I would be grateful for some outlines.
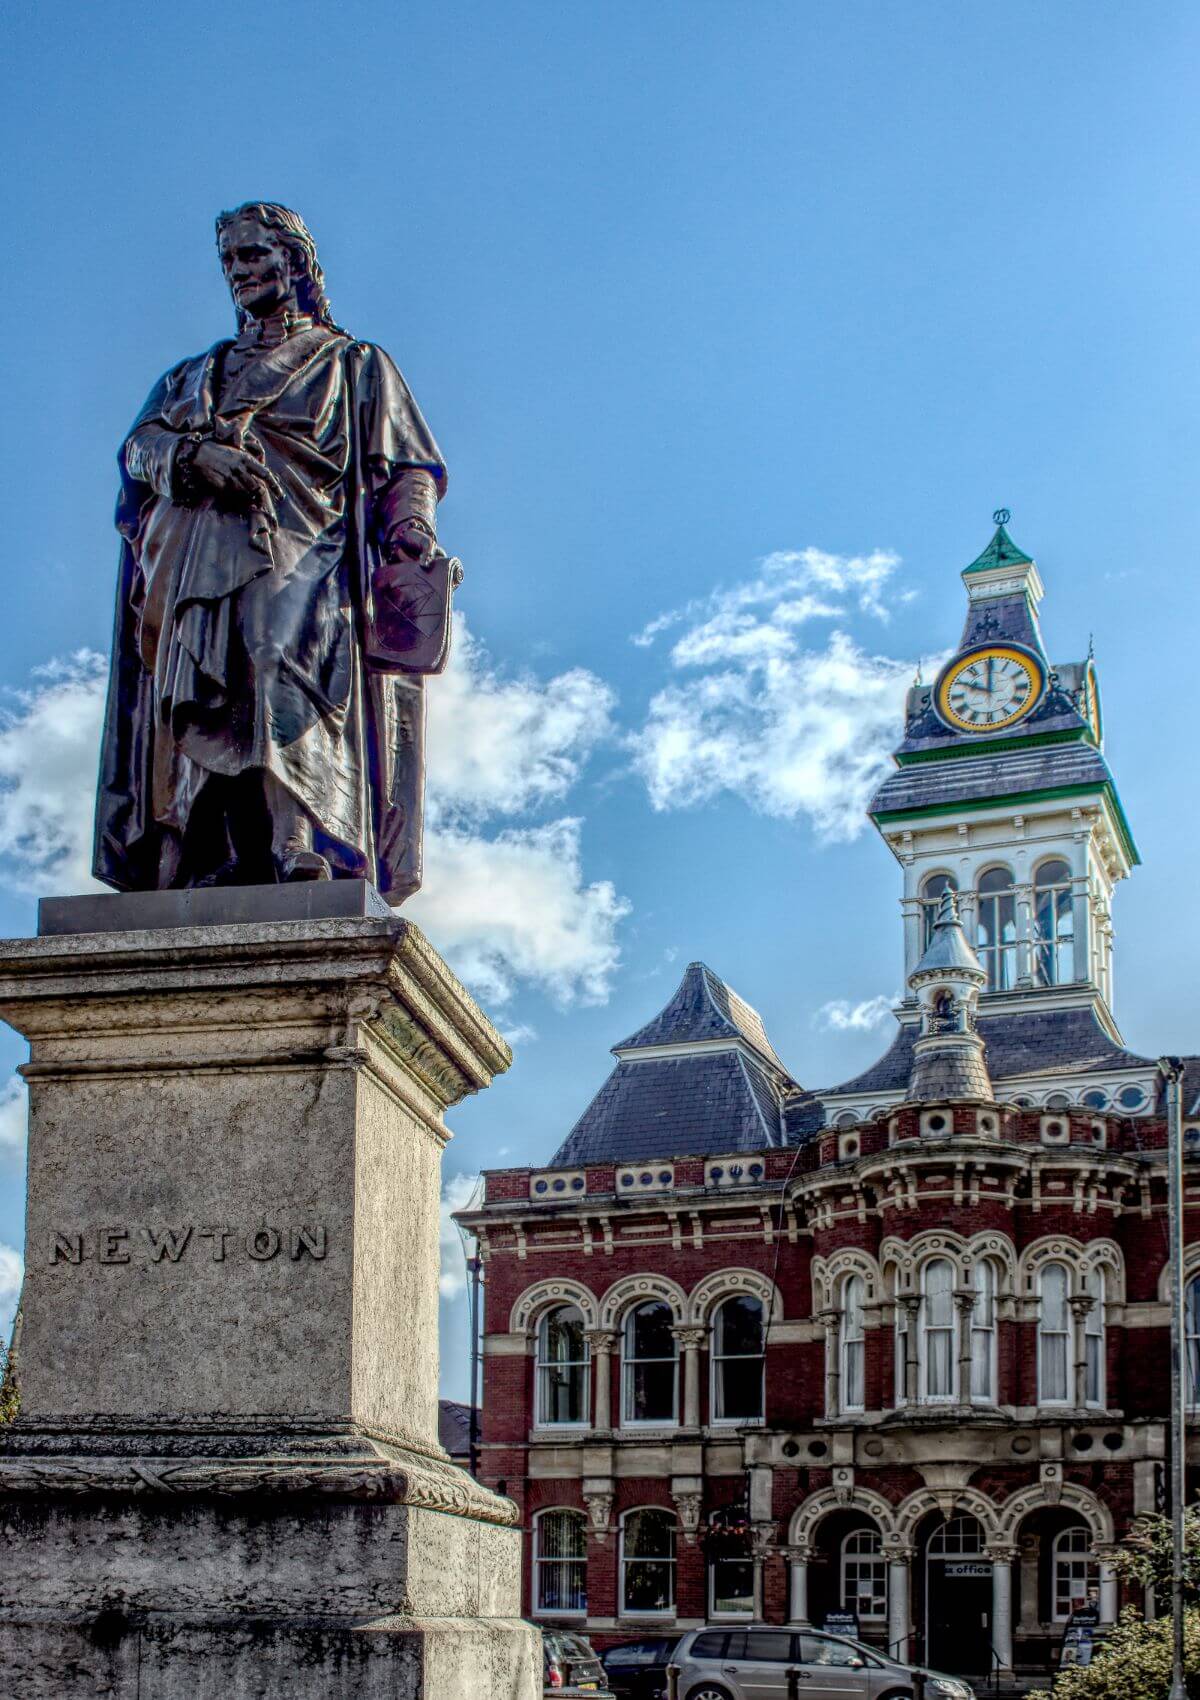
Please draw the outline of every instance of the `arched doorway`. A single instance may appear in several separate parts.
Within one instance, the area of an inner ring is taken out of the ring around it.
[[[975,1675],[988,1674],[992,1667],[992,1564],[986,1554],[983,1528],[975,1517],[968,1515],[932,1521],[927,1527],[924,1558],[924,1600],[925,1656],[927,1664],[954,1674]]]

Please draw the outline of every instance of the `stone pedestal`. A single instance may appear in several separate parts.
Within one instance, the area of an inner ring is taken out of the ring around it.
[[[513,1505],[488,1493],[450,1463],[437,1444],[437,1266],[442,1112],[509,1064],[505,1044],[416,928],[342,885],[272,889],[260,907],[247,891],[69,900],[45,906],[42,937],[0,943],[0,1014],[30,1040],[29,1199],[18,1422],[0,1433],[0,1690],[36,1700],[102,1694],[129,1700],[406,1697],[449,1700],[475,1694],[532,1700],[541,1688],[539,1637],[520,1621],[519,1539]]]

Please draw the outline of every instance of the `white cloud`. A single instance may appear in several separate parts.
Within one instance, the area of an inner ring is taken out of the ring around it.
[[[615,696],[606,684],[585,669],[570,669],[543,684],[530,677],[502,678],[461,617],[456,617],[455,641],[447,671],[429,686],[428,760],[430,813],[436,818],[512,815],[563,796],[574,783],[589,752],[610,733]]]
[[[98,889],[90,874],[92,825],[98,763],[99,737],[107,678],[107,660],[93,652],[84,649],[34,671],[35,686],[14,695],[14,707],[0,710],[0,857],[4,861],[6,883],[24,891],[41,892]]]
[[[830,1000],[821,1007],[814,1018],[814,1024],[827,1030],[842,1032],[853,1031],[871,1031],[883,1024],[890,1016],[897,1001],[895,996],[878,995],[852,1004],[849,1000],[841,999]]]
[[[752,610],[766,611],[767,622],[790,627],[815,618],[837,617],[854,606],[886,622],[889,615],[882,595],[901,562],[894,552],[876,550],[865,556],[841,556],[810,547],[796,551],[776,551],[764,558],[757,576],[737,585],[719,588],[708,596],[656,617],[631,639],[639,647],[649,647],[662,632],[686,623],[694,628],[676,647],[676,659],[687,658],[691,645],[717,641],[722,631],[743,633],[763,621]]]
[[[482,1178],[479,1173],[462,1173],[448,1178],[443,1185],[440,1208],[440,1293],[443,1298],[451,1298],[464,1291],[466,1283],[466,1269],[462,1240],[458,1230],[451,1218],[453,1212],[471,1204],[481,1186]]]
[[[651,622],[633,641],[647,647],[662,630],[684,626],[669,654],[673,668],[683,676],[653,696],[644,725],[630,740],[635,765],[657,810],[702,803],[725,791],[738,794],[762,813],[788,818],[805,814],[824,839],[850,839],[862,829],[868,794],[887,770],[900,727],[905,690],[914,670],[912,662],[869,653],[842,630],[833,631],[823,645],[802,647],[801,629],[813,620],[839,618],[856,610],[886,621],[888,592],[899,558],[885,551],[845,558],[811,548],[770,555],[755,577]]]
[[[898,738],[905,688],[912,675],[912,663],[864,653],[845,633],[834,632],[825,647],[738,668],[726,668],[664,689],[651,700],[645,724],[632,740],[634,762],[657,810],[706,802],[722,791],[738,793],[762,813],[783,817],[808,816],[821,837],[848,840],[862,830],[865,804],[873,787],[890,767],[889,753]]]
[[[8,1080],[0,1091],[0,1165],[17,1158],[24,1153],[27,1134],[27,1095],[24,1083],[19,1077],[15,1076]]]
[[[492,1004],[506,1002],[520,981],[538,986],[560,1004],[605,1002],[618,961],[617,926],[630,907],[608,880],[584,884],[580,850],[580,821],[569,817],[532,827],[506,829],[489,840],[467,831],[433,830],[427,836],[427,876],[422,890],[406,905],[405,914],[415,919],[472,989]]]
[[[513,816],[562,797],[576,781],[592,748],[611,733],[612,693],[596,676],[576,668],[542,683],[531,677],[503,678],[461,620],[452,664],[429,690],[429,825],[426,835],[425,890],[407,907],[478,995],[502,1003],[521,982],[549,992],[558,1002],[604,1000],[619,957],[615,929],[629,909],[608,881],[584,883],[578,819],[507,828],[489,839],[480,828],[489,816]],[[97,889],[89,874],[98,749],[107,674],[106,660],[83,650],[36,672],[35,683],[0,714],[0,876],[12,888],[39,893]],[[10,1106],[0,1099],[0,1147]]]
[[[19,1300],[23,1275],[23,1260],[20,1253],[6,1244],[0,1242],[0,1336],[6,1345],[12,1321]]]

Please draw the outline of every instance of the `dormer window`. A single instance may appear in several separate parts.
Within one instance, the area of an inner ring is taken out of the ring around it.
[[[1016,898],[1011,871],[1005,867],[993,867],[981,875],[978,885],[977,924],[977,951],[987,975],[987,991],[1011,990],[1017,981],[1017,945]]]

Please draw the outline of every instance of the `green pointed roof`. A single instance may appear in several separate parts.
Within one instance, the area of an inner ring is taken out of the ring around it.
[[[985,550],[964,570],[966,573],[1034,564],[1032,558],[1017,548],[1011,539],[1003,522],[999,522],[991,540]]]

